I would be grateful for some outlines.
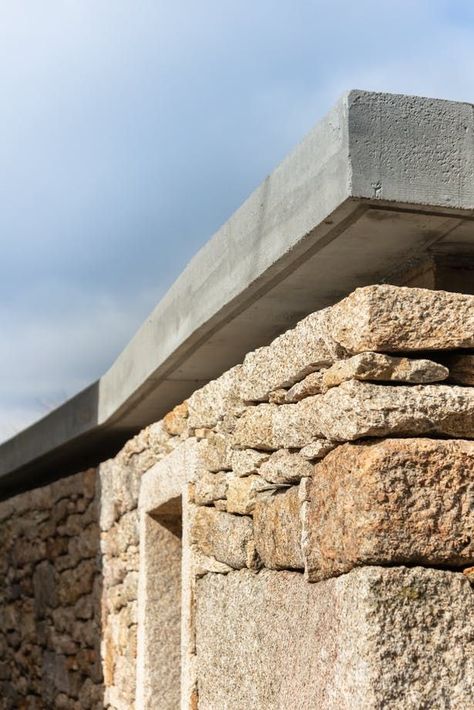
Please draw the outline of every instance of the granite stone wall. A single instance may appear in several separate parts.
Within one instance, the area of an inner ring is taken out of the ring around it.
[[[0,707],[5,710],[56,708],[94,709],[102,707],[103,681],[100,652],[102,575],[98,518],[99,494],[95,470],[90,470],[15,497],[0,504]]]
[[[157,591],[166,579],[167,554],[154,557],[139,536],[155,506],[147,501],[149,490],[160,502],[183,497],[181,703],[183,710],[253,707],[260,708],[292,708],[401,709],[427,707],[465,709],[474,695],[474,628],[472,623],[474,556],[474,296],[384,285],[361,288],[333,307],[315,313],[194,394],[157,423],[142,431],[112,460],[99,466],[95,496],[99,547],[95,593],[102,603],[91,619],[102,650],[97,680],[80,669],[90,688],[103,690],[99,701],[112,710],[132,708],[138,696],[145,710],[160,698],[160,710],[176,708],[176,670],[163,666],[163,673],[138,674],[148,692],[137,690],[137,623],[152,630],[138,655],[142,669],[153,668],[155,644],[168,644],[166,610],[149,603],[155,577]],[[23,687],[22,665],[3,625],[10,675],[2,681],[9,692],[41,697],[40,686]],[[21,559],[15,559],[13,575],[37,580],[37,597],[47,585],[46,556],[41,555],[23,571]],[[50,645],[39,643],[37,627],[29,633],[42,659],[48,652],[66,657],[54,637]],[[23,513],[10,514],[10,541],[19,535]],[[59,689],[64,708],[80,701],[77,691]],[[28,504],[32,521],[40,504]],[[34,591],[20,603],[34,604]],[[167,538],[156,532],[154,545]],[[141,588],[148,595],[144,609]]]

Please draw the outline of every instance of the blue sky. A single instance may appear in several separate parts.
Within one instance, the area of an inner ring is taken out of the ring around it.
[[[0,331],[0,439],[9,437],[91,382],[105,371],[190,258],[345,90],[355,87],[474,101],[474,3],[470,0],[358,0],[272,0],[3,0],[0,4]]]

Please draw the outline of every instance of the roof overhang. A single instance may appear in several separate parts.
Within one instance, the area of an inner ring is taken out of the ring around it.
[[[94,464],[113,454],[130,435],[158,419],[197,388],[240,361],[247,352],[266,343],[307,314],[338,300],[356,287],[389,279],[400,264],[417,259],[434,249],[444,252],[470,250],[474,245],[474,113],[472,104],[351,90],[272,173],[197,254],[107,372],[98,381],[31,426],[0,446],[0,494],[4,496]]]

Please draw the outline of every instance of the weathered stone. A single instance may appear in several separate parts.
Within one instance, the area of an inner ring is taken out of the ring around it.
[[[221,499],[225,499],[227,493],[228,483],[228,476],[223,472],[211,473],[206,471],[194,482],[194,502],[198,505],[210,505],[215,501]]]
[[[286,491],[279,492],[272,496],[262,500],[257,501],[254,512],[254,533],[257,552],[264,566],[271,569],[303,569],[304,563],[301,548],[301,537],[302,531],[300,517],[300,507],[299,492],[297,487],[293,487]]]
[[[49,561],[44,561],[36,566],[33,578],[33,584],[35,599],[35,603],[36,613],[39,618],[43,618],[49,609],[53,608],[58,604],[57,581],[57,575],[54,567]]]
[[[253,512],[256,502],[261,495],[275,490],[275,485],[273,485],[259,475],[251,474],[250,476],[239,478],[230,478],[227,493],[227,501],[226,510],[230,513],[235,513],[241,515],[249,515]]]
[[[269,393],[268,401],[272,403],[279,404],[286,403],[287,389],[278,389]]]
[[[136,508],[138,500],[140,481],[140,477],[132,468],[112,459],[100,465],[99,469],[100,483],[100,522],[101,530],[105,531],[111,528],[112,526],[123,514]]]
[[[463,570],[463,573],[471,584],[472,585],[474,586],[474,567],[468,567]]]
[[[373,436],[438,434],[462,438],[474,438],[474,392],[472,388],[441,385],[385,386],[351,380],[331,389],[325,394],[307,398],[295,404],[284,405],[262,404],[247,409],[238,421],[235,433],[235,445],[242,447],[253,447],[264,450],[274,450],[282,448],[302,448],[321,437],[337,441],[355,440],[362,437]]]
[[[326,370],[321,370],[316,372],[311,373],[305,377],[302,381],[298,382],[288,391],[285,399],[287,403],[295,403],[307,397],[322,393],[326,390],[323,385],[323,375]]]
[[[260,475],[268,481],[277,484],[298,483],[304,477],[313,475],[314,466],[297,453],[290,453],[287,449],[274,452],[267,461],[262,464],[259,470]]]
[[[433,350],[474,347],[474,296],[433,290],[385,285],[377,285],[357,289],[346,298],[331,308],[328,317],[330,331],[333,338],[350,352],[377,351],[387,352],[402,351]]]
[[[187,403],[185,402],[178,405],[163,418],[163,424],[167,432],[172,436],[178,436],[184,433],[187,427],[188,409]]]
[[[450,380],[461,385],[474,386],[474,354],[450,354],[445,360],[450,372]]]
[[[211,508],[200,507],[196,511],[192,526],[191,535],[193,543],[197,545],[198,549],[204,554],[237,569],[245,567],[255,567],[256,561],[252,519],[248,517],[234,515]]]
[[[464,566],[474,563],[474,511],[472,505],[474,498],[474,442],[462,440],[390,439],[378,442],[342,445],[317,464],[313,478],[306,483],[306,499],[304,522],[306,570],[309,580],[316,581],[346,572],[355,566],[370,565],[422,564],[428,566]]]
[[[188,424],[192,428],[213,428],[224,416],[228,412],[239,408],[239,401],[238,390],[242,365],[238,365],[223,374],[217,379],[210,382],[200,389],[194,392],[187,401],[189,414]]]
[[[210,437],[200,441],[198,448],[198,452],[202,466],[209,471],[213,472],[217,472],[231,469],[230,458],[230,454],[228,438],[220,434],[216,434],[212,433]]]
[[[313,371],[330,364],[344,354],[344,350],[334,342],[328,329],[328,321],[329,309],[325,309],[310,315],[298,323],[296,327],[275,339],[269,346],[263,347],[246,355],[241,372],[240,397],[245,401],[266,401],[272,391],[291,386]]]
[[[441,364],[425,359],[415,359],[395,357],[380,353],[366,352],[354,356],[346,360],[338,361],[322,374],[322,390],[326,390],[350,379],[374,381],[386,381],[405,382],[417,384],[430,383],[445,380],[449,374],[449,370]]]
[[[227,575],[207,575],[196,582],[196,644],[199,685],[199,707],[205,710],[220,708],[269,708],[361,710],[439,708],[465,709],[474,695],[474,640],[469,620],[474,614],[474,594],[463,574],[420,568],[415,569],[366,567],[315,585],[306,584],[301,573],[262,571],[257,575],[247,571],[234,572]]]
[[[139,540],[138,523],[138,518],[137,509],[130,511],[123,515],[120,519],[112,528],[102,535],[102,551],[109,556],[119,556],[127,551],[129,547],[138,545]]]
[[[251,449],[246,449],[244,450],[234,450],[231,454],[231,463],[233,474],[238,477],[243,476],[247,476],[258,471],[261,464],[268,459],[269,454]]]
[[[58,597],[60,602],[65,605],[73,605],[83,595],[92,593],[94,577],[98,570],[96,560],[84,560],[75,568],[63,572],[59,575],[58,590]]]
[[[328,438],[336,440],[354,440],[361,437],[374,436],[439,434],[453,437],[468,438],[474,437],[474,391],[469,388],[441,385],[386,386],[354,381],[349,381],[336,388],[331,389],[316,402],[309,404],[308,409],[302,416],[311,416],[311,410],[318,409],[313,416],[318,419],[321,432]],[[297,405],[304,409],[308,399]]]
[[[193,558],[193,567],[195,575],[198,577],[208,573],[227,574],[235,569],[226,564],[218,561],[215,558],[207,556],[198,551],[194,551]]]
[[[300,456],[308,460],[315,460],[323,458],[339,444],[339,442],[335,442],[328,439],[317,439],[311,443],[305,446],[299,451]]]
[[[227,512],[227,500],[225,499],[218,499],[214,501],[214,507],[218,510],[222,511]]]

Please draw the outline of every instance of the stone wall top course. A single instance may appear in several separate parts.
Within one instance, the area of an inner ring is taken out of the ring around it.
[[[474,296],[443,291],[385,285],[375,285],[357,289],[346,298],[331,308],[328,319],[331,336],[350,353],[368,351],[393,352],[397,351],[442,350],[474,347]]]

